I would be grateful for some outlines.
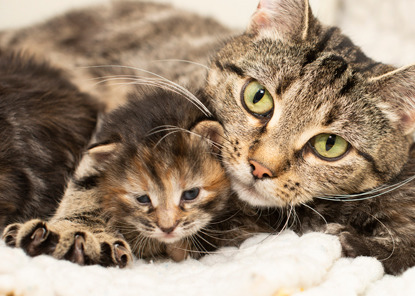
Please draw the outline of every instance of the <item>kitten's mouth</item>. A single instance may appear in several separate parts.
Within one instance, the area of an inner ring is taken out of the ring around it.
[[[161,242],[169,244],[174,243],[182,239],[180,236],[173,232],[171,233],[160,233],[156,234],[155,238]]]

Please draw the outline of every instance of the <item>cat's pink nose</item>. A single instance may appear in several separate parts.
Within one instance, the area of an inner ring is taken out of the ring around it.
[[[268,177],[272,177],[272,172],[267,168],[258,162],[253,160],[249,160],[252,170],[252,173],[255,178],[262,179]]]

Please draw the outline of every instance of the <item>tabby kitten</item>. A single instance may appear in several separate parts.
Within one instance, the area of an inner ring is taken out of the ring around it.
[[[322,230],[340,237],[344,255],[353,257],[361,255],[374,256],[383,262],[386,272],[396,274],[415,264],[415,240],[413,234],[415,230],[415,195],[413,183],[415,168],[415,152],[411,135],[415,128],[415,65],[396,69],[391,66],[375,62],[368,57],[336,28],[323,25],[314,17],[307,0],[261,0],[246,32],[227,43],[212,60],[206,88],[217,116],[224,127],[226,139],[222,153],[223,162],[231,178],[232,186],[242,200],[256,206],[295,209],[300,222],[292,226],[297,231]]]
[[[189,256],[196,258],[220,245],[233,245],[252,234],[256,227],[262,229],[261,223],[255,223],[256,215],[253,211],[246,219],[242,213],[227,202],[231,195],[229,182],[215,154],[217,144],[221,139],[222,129],[218,123],[207,119],[206,115],[180,95],[167,91],[159,91],[151,94],[140,93],[133,95],[127,104],[108,115],[96,137],[96,143],[89,148],[54,217],[48,221],[32,220],[24,224],[13,224],[7,227],[3,235],[7,245],[21,247],[30,255],[49,254],[57,258],[70,260],[82,264],[116,265],[122,267],[132,260],[132,252],[139,258],[149,259],[167,256],[179,262]],[[244,218],[252,224],[249,229],[238,229]]]
[[[60,70],[53,68],[45,62],[39,62],[24,54],[8,51],[0,51],[0,209],[0,231],[9,223],[28,220],[34,218],[47,218],[52,215],[63,195],[66,183],[73,173],[83,150],[86,148],[94,130],[99,109],[97,103],[90,97],[77,89]]]

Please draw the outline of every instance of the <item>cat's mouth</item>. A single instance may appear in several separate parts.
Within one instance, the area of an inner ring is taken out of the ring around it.
[[[232,180],[232,186],[233,190],[237,193],[240,199],[248,203],[253,206],[262,207],[284,207],[288,204],[284,200],[275,193],[275,183],[271,179],[263,180],[255,180],[252,178],[250,182],[246,183],[238,179]]]

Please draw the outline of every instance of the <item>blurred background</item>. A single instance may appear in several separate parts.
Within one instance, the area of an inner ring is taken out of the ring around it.
[[[315,15],[326,24],[339,26],[372,58],[399,66],[415,62],[415,18],[413,14],[415,10],[415,0],[310,0]],[[30,25],[71,9],[100,4],[108,3],[112,0],[0,0],[0,29],[12,28]],[[241,29],[245,28],[259,1],[256,0],[151,0],[162,2],[172,3],[178,7],[216,18],[228,26]]]

